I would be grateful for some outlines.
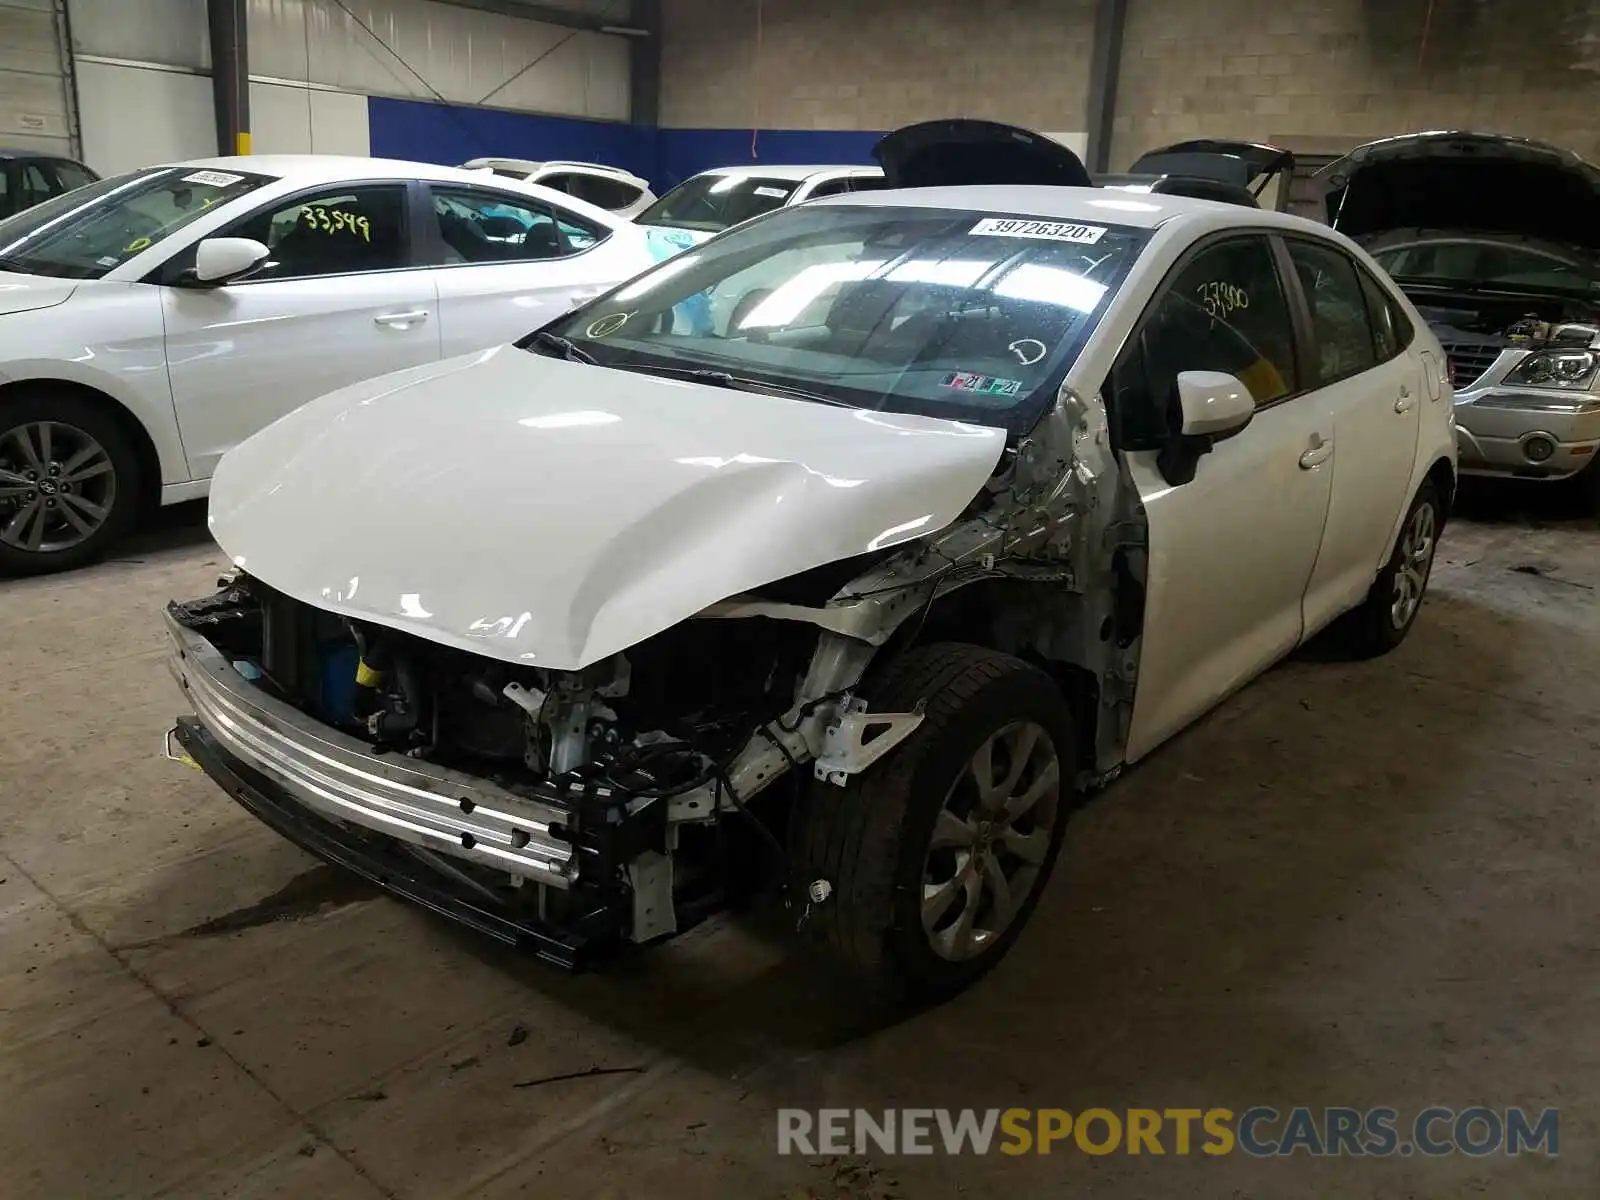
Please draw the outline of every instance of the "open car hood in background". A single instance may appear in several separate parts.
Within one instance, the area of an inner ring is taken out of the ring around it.
[[[1443,229],[1534,236],[1594,250],[1600,249],[1600,170],[1573,152],[1528,139],[1462,132],[1432,132],[1399,136],[1366,144],[1325,168],[1318,176],[1329,223],[1350,237],[1364,238],[1400,228]]]
[[[1264,178],[1293,171],[1295,160],[1291,151],[1270,145],[1220,139],[1195,139],[1148,152],[1133,163],[1128,172],[1132,176],[1180,176],[1209,180],[1248,188]]]
[[[1082,161],[1069,147],[1041,134],[1005,124],[973,119],[944,119],[907,126],[888,133],[875,145],[873,154],[883,170],[889,188],[982,185],[1013,185],[1094,186]]]

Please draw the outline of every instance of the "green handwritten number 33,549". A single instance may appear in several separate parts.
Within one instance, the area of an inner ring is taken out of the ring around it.
[[[309,227],[323,231],[331,235],[346,231],[360,234],[369,244],[371,240],[370,220],[366,217],[339,210],[316,206],[305,206],[301,212],[302,218]]]

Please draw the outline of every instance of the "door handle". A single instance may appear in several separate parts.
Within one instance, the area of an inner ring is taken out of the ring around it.
[[[420,323],[426,320],[430,314],[427,310],[414,310],[405,312],[381,314],[374,317],[374,323],[380,326],[400,328],[404,328],[413,323]]]
[[[1397,414],[1404,414],[1412,408],[1414,403],[1409,386],[1402,384],[1398,396],[1393,407]]]
[[[1325,463],[1331,456],[1335,445],[1331,439],[1323,439],[1319,434],[1313,434],[1311,446],[1303,452],[1298,461],[1301,469],[1310,470]]]

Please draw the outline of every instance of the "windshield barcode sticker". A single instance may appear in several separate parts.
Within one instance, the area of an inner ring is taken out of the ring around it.
[[[1061,241],[1080,244],[1095,244],[1108,232],[1104,227],[1080,224],[1030,220],[990,218],[979,222],[969,231],[969,235],[1015,237]]]
[[[183,177],[181,182],[207,185],[217,187],[227,187],[239,182],[244,178],[243,176],[207,170],[200,170]]]
[[[779,188],[764,186],[759,186],[753,189],[755,195],[771,198],[783,199],[789,194],[786,190]]]

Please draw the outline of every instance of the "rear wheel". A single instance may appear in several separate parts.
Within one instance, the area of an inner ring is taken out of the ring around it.
[[[880,1001],[915,1004],[939,1002],[975,982],[1006,954],[1035,908],[1058,853],[1071,804],[1075,764],[1071,715],[1055,683],[1045,673],[1018,659],[973,645],[943,644],[912,650],[862,691],[877,711],[908,711],[925,700],[926,720],[878,765],[841,788],[816,782],[797,809],[792,834],[796,885],[813,903],[803,929]]]
[[[119,424],[96,405],[75,395],[40,392],[0,402],[0,573],[27,575],[70,569],[98,559],[132,524],[138,493],[138,461]]]
[[[1405,638],[1415,620],[1429,580],[1443,520],[1439,494],[1433,481],[1424,481],[1406,515],[1388,563],[1378,575],[1362,605],[1342,618],[1336,632],[1353,658],[1373,658],[1397,647]]]

